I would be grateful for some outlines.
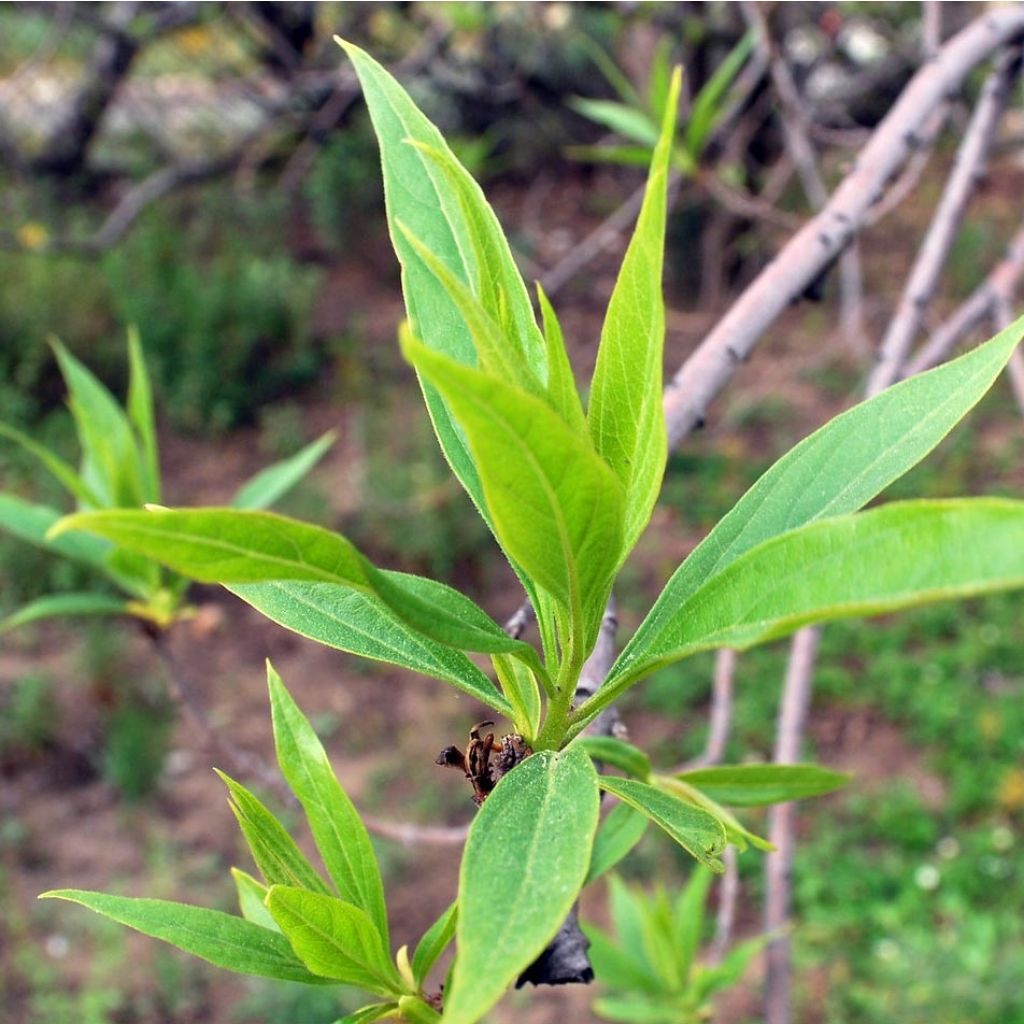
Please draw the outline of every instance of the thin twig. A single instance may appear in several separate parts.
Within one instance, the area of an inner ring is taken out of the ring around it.
[[[530,601],[526,599],[505,623],[503,629],[512,639],[520,639],[535,620],[535,611]]]
[[[438,826],[423,826],[410,823],[394,822],[363,815],[363,821],[369,831],[381,837],[389,839],[408,847],[424,845],[454,846],[463,844],[468,834],[469,825],[448,827]]]
[[[769,839],[776,849],[766,857],[765,933],[778,935],[766,949],[765,1024],[788,1024],[790,1013],[789,937],[786,930],[791,908],[791,877],[795,840],[796,804],[789,803],[773,806],[769,817]],[[815,659],[821,633],[816,628],[800,630],[795,636],[784,684],[777,729],[774,761],[780,765],[799,761],[804,727],[809,707]]]
[[[942,43],[942,5],[940,0],[923,0],[922,7],[922,55],[925,60],[931,60],[938,52]]]
[[[880,345],[878,361],[870,374],[866,391],[868,397],[876,394],[897,380],[921,324],[922,314],[933,296],[968,202],[983,172],[998,123],[1005,109],[1012,83],[1020,69],[1020,51],[1016,47],[1000,59],[997,66],[989,75],[957,154],[954,166],[921,246],[892,320]]]
[[[731,943],[740,891],[737,850],[735,846],[729,844],[723,852],[722,857],[725,869],[718,884],[718,904],[716,915],[714,934],[707,959],[711,965],[720,964]]]
[[[907,377],[923,372],[944,361],[961,341],[988,317],[992,315],[997,306],[1011,306],[1021,281],[1024,277],[1024,223],[1022,223],[1007,247],[1003,257],[986,278],[956,310],[932,333],[928,340],[907,363],[903,375]]]
[[[971,70],[1024,31],[1024,5],[990,10],[950,40],[933,61],[916,73],[861,154],[855,167],[834,192],[826,207],[806,224],[756,278],[669,382],[664,400],[670,444],[675,445],[703,420],[709,404],[741,365],[766,330],[844,248],[863,225],[868,212],[884,197],[886,187],[917,147],[919,137],[936,107],[959,88]]]

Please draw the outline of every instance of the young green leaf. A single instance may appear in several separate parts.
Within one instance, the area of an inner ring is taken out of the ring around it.
[[[518,565],[559,602],[588,641],[592,644],[622,549],[623,489],[611,471],[585,440],[577,436],[546,403],[502,381],[438,355],[407,335],[403,340],[404,354],[444,395],[468,437],[482,478],[487,505],[501,543]]]
[[[525,664],[507,655],[493,655],[492,660],[502,691],[514,709],[514,722],[519,733],[530,744],[536,736],[541,724],[542,706],[540,688],[534,674]]]
[[[756,44],[756,34],[752,29],[735,45],[701,89],[694,100],[687,123],[685,138],[686,150],[694,160],[699,159],[723,111],[722,100]]]
[[[541,310],[548,365],[548,401],[574,433],[583,436],[588,430],[586,418],[567,352],[561,327],[554,309],[542,287],[538,281],[537,286],[538,303]]]
[[[581,115],[607,129],[646,147],[653,147],[657,144],[659,136],[658,125],[649,114],[644,111],[615,101],[576,97],[569,99],[569,105]],[[670,101],[669,106],[673,106],[673,120],[675,116],[675,106]]]
[[[504,776],[478,812],[469,833],[461,865],[457,930],[458,952],[450,987],[446,990],[444,1018],[447,1024],[472,1024],[489,1011],[515,977],[540,954],[564,921],[585,879],[598,815],[597,777],[589,757],[580,749],[571,749],[561,752],[545,751],[535,754]]]
[[[422,998],[418,996],[407,995],[400,997],[398,1005],[402,1020],[407,1021],[411,1024],[437,1024],[442,1018],[440,1014]]]
[[[726,766],[717,766],[695,769],[677,774],[677,778],[700,790],[721,804],[739,807],[760,806],[807,798],[831,792],[845,785],[852,777],[848,774],[830,770],[814,765],[745,764]]]
[[[1024,503],[997,499],[897,502],[867,512],[815,522],[764,542],[727,566],[689,599],[669,610],[662,605],[656,629],[647,631],[641,653],[609,679],[579,713],[577,728],[646,672],[702,650],[725,646],[740,650],[786,634],[808,624],[885,613],[933,601],[1024,587]]]
[[[648,998],[637,995],[609,995],[600,997],[595,1000],[593,1006],[596,1013],[605,1019],[626,1024],[677,1024],[682,1019],[681,1014],[688,1012],[685,1006],[681,1007],[673,998],[671,994],[665,994],[659,991],[659,995]]]
[[[776,848],[767,840],[746,829],[731,811],[699,789],[677,778],[655,774],[651,779],[652,784],[673,796],[709,814],[720,822],[725,830],[727,840],[734,845],[742,852],[747,849],[748,843],[763,852],[771,852]]]
[[[120,897],[102,893],[68,889],[45,892],[39,898],[57,898],[74,902],[151,937],[157,938],[222,968],[240,973],[308,984],[324,984],[326,980],[310,972],[295,954],[285,936],[237,917],[209,909],[160,900]]]
[[[176,510],[153,508],[146,510],[116,510],[82,513],[64,518],[55,534],[71,529],[89,530],[196,580],[227,585],[289,580],[328,583],[382,600],[394,614],[420,632],[447,646],[487,653],[513,653],[541,669],[537,654],[528,644],[511,639],[479,606],[453,588],[425,578],[377,569],[342,535],[270,512],[212,508]]]
[[[652,786],[635,780],[600,776],[600,786],[651,819],[694,857],[717,873],[723,870],[719,856],[727,844],[723,825],[715,817]]]
[[[923,459],[986,393],[1006,363],[1024,330],[1024,317],[985,344],[958,359],[896,385],[828,422],[777,461],[750,489],[674,573],[652,609],[620,655],[608,676],[611,683],[641,658],[660,627],[693,593],[745,552],[772,537],[811,522],[856,511]]]
[[[667,202],[667,180],[681,78],[678,68],[673,76],[668,101],[652,163],[643,205],[608,307],[590,393],[588,420],[595,449],[613,469],[626,491],[626,511],[623,554],[630,551],[649,520],[661,483],[667,455],[667,440],[662,401],[662,353],[664,338],[664,307],[662,293],[662,273]]]
[[[130,614],[131,604],[123,599],[97,593],[84,592],[48,595],[30,602],[0,621],[0,634],[15,628],[32,622],[54,617],[118,615]]]
[[[232,508],[247,510],[262,510],[270,507],[305,478],[336,441],[335,431],[329,431],[288,458],[264,468],[242,485],[231,500]]]
[[[276,931],[281,931],[266,907],[265,902],[268,888],[248,873],[233,866],[230,871],[236,887],[240,911],[245,919],[264,928]]]
[[[142,467],[139,454],[128,418],[110,392],[88,369],[58,342],[54,341],[53,346],[63,376],[69,391],[69,402],[84,455],[83,477],[102,500],[103,505],[132,507],[142,505],[145,499],[142,483]]]
[[[388,996],[402,992],[403,985],[380,934],[364,911],[351,904],[330,896],[282,885],[271,885],[267,898],[267,907],[298,956],[313,974],[348,984],[359,986],[377,994]]]
[[[379,600],[355,590],[335,585],[280,580],[264,583],[230,585],[226,588],[271,620],[298,634],[326,645],[371,659],[398,665],[449,683],[507,717],[513,716],[512,707],[490,680],[465,654],[433,641],[408,627]]]
[[[453,901],[424,934],[414,952],[411,963],[412,973],[417,984],[423,986],[432,968],[455,936],[458,903]]]
[[[608,814],[599,827],[596,835],[589,869],[585,884],[588,885],[616,866],[637,844],[646,832],[648,824],[648,818],[627,804],[619,802]]]
[[[475,361],[471,333],[441,285],[408,244],[397,225],[401,222],[471,288],[486,275],[500,282],[509,321],[520,325],[517,335],[525,346],[528,363],[540,381],[547,381],[543,347],[534,324],[532,307],[496,219],[469,173],[458,167],[465,187],[453,191],[447,172],[419,146],[448,154],[449,148],[435,126],[420,112],[400,84],[363,50],[338,38],[353,64],[360,80],[380,147],[388,221],[394,247],[403,268],[402,280],[406,306],[414,332],[428,347],[470,366]],[[427,382],[423,382],[424,396],[442,448],[458,478],[487,519],[482,486],[470,452],[440,394]],[[467,223],[463,205],[470,197],[476,210],[474,231]],[[474,232],[486,231],[489,240],[486,248],[474,242]]]
[[[162,500],[159,461],[151,383],[144,357],[138,330],[132,326],[128,332],[129,370],[129,382],[126,406],[129,418],[136,431],[140,446],[140,460],[142,471],[142,488],[144,501],[158,503]]]
[[[630,743],[615,738],[611,736],[595,735],[582,737],[577,743],[596,761],[609,764],[630,775],[636,777],[645,782],[651,774],[652,768],[650,759],[646,753]]]
[[[17,444],[37,459],[50,474],[72,495],[83,505],[94,506],[101,504],[101,500],[96,493],[71,466],[50,450],[15,428],[0,421],[0,437],[5,437]]]
[[[649,966],[633,954],[632,948],[623,943],[617,944],[605,933],[589,922],[583,921],[581,927],[590,942],[588,953],[596,977],[604,986],[638,992],[658,992],[661,987],[660,983],[649,970]]]
[[[268,662],[268,680],[277,757],[283,775],[305,811],[319,852],[341,897],[366,912],[383,939],[384,945],[388,945],[388,923],[383,887],[375,854],[368,834],[355,808],[339,783],[320,741],[312,727],[284,686],[278,674]]]
[[[236,817],[255,861],[268,885],[282,884],[296,886],[323,894],[329,894],[328,887],[283,826],[258,798],[243,786],[222,772],[214,769],[230,791],[229,805]]]

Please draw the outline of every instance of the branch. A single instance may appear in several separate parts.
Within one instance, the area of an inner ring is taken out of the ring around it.
[[[789,938],[785,930],[791,910],[791,878],[795,841],[796,803],[772,806],[769,817],[769,839],[777,849],[766,857],[765,932],[780,935],[766,949],[765,1024],[788,1024],[790,999]],[[799,761],[802,737],[811,695],[815,659],[821,631],[809,627],[795,634],[785,680],[778,722],[774,761],[780,765]]]
[[[792,238],[768,267],[763,270],[667,385],[665,407],[670,445],[675,445],[703,420],[707,408],[776,319],[840,253],[862,227],[870,210],[883,198],[887,185],[919,144],[919,135],[937,106],[960,87],[971,70],[1024,31],[1024,5],[989,11],[949,41],[933,61],[916,73],[860,155],[855,168],[836,189],[826,206]]]
[[[1009,244],[1003,257],[986,278],[971,294],[931,335],[929,339],[907,363],[903,375],[907,377],[923,372],[944,361],[960,341],[994,312],[999,305],[1012,304],[1017,289],[1024,275],[1024,223],[1022,223]]]
[[[869,377],[866,392],[869,398],[897,380],[921,323],[922,313],[931,300],[955,237],[968,201],[982,175],[999,120],[1005,110],[1010,88],[1020,69],[1020,50],[1015,48],[1000,59],[997,67],[990,73],[957,153],[955,164],[911,271],[894,316],[880,346],[878,360]]]

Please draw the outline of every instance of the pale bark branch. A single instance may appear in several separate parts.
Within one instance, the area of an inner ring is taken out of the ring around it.
[[[869,212],[884,196],[887,185],[919,146],[920,136],[937,106],[961,87],[969,72],[1024,31],[1024,5],[989,11],[949,41],[930,63],[916,73],[861,154],[854,169],[835,190],[826,206],[789,241],[768,267],[763,270],[670,381],[664,398],[670,444],[675,445],[703,420],[709,405],[774,321],[841,252],[864,223]]]

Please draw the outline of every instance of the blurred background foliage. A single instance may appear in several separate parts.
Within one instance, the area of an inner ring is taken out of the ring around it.
[[[612,68],[643,102],[656,94],[651,68],[682,61],[691,102],[746,34],[735,3],[15,3],[0,4],[0,417],[70,456],[73,433],[47,337],[58,336],[123,395],[125,329],[137,324],[155,380],[171,504],[215,503],[266,457],[281,458],[332,425],[342,429],[338,448],[283,509],[346,531],[379,562],[456,581],[500,616],[519,600],[481,524],[444,465],[393,337],[401,311],[398,272],[387,242],[375,143],[332,33],[355,39],[396,71],[493,197],[528,278],[547,274],[638,187],[643,171],[592,147],[622,147],[623,137],[580,113],[579,99],[623,102]],[[1023,1021],[1024,625],[1019,597],[1010,596],[825,631],[808,754],[859,774],[850,791],[803,810],[795,891],[798,1020],[840,1024]],[[147,950],[153,970],[122,970],[135,948],[119,931],[36,907],[31,896],[52,884],[125,885],[170,896],[179,882],[225,907],[230,894],[208,890],[212,859],[233,857],[230,839],[203,850],[205,822],[222,811],[196,737],[184,734],[129,629],[46,627],[0,637],[0,923],[0,1005],[11,1022],[314,1021],[341,1011],[329,996],[227,982],[163,951]],[[654,526],[621,581],[624,629],[635,623],[666,573],[778,453],[855,399],[865,362],[836,336],[833,283],[826,281],[822,304],[796,308],[715,410],[713,421],[673,454]],[[794,180],[776,180],[781,128],[766,88],[755,87],[726,132],[712,132],[677,190],[668,240],[669,368],[674,368],[808,209]],[[425,751],[463,736],[470,712],[436,703],[431,689],[335,659],[331,683],[354,698],[305,691],[341,766],[352,759],[361,803],[388,817],[439,823],[466,819],[465,802],[425,768]],[[791,3],[771,12],[821,128],[855,135],[880,120],[919,61],[920,4]],[[258,748],[268,740],[257,666],[275,641],[314,679],[325,668],[205,592],[210,604],[185,638],[207,699]],[[999,391],[891,496],[1021,492],[1024,448],[1014,406]],[[647,682],[623,710],[634,736],[669,767],[702,748],[712,661],[698,657]],[[877,333],[943,180],[925,175],[910,204],[864,240],[868,326]],[[1007,157],[957,243],[946,284],[945,308],[971,288],[1006,240],[1023,175]],[[777,645],[742,658],[730,759],[768,757],[787,648]],[[613,250],[564,282],[556,299],[581,376],[587,375],[617,257]],[[0,536],[0,615],[34,596],[76,586],[75,567]],[[390,887],[413,922],[424,921],[422,872],[405,850],[386,848]],[[59,498],[17,450],[0,444],[2,486],[42,502]],[[648,836],[625,872],[636,879],[685,877],[672,850]],[[744,856],[741,935],[757,934],[761,860]],[[64,848],[108,812],[114,822],[91,861]],[[771,198],[773,219],[728,207],[722,189]],[[721,1021],[756,1020],[756,998],[724,1002]],[[829,183],[839,180],[854,151],[837,147],[823,164]],[[950,32],[972,5],[944,4]]]

